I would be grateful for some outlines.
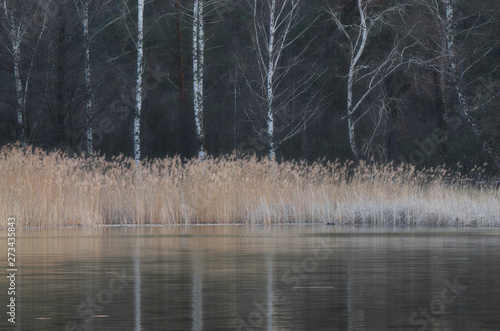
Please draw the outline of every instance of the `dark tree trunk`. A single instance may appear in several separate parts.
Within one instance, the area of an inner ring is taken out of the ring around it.
[[[188,98],[186,89],[185,70],[184,66],[183,45],[182,16],[180,0],[176,0],[177,20],[176,26],[177,34],[177,50],[178,76],[177,80],[179,89],[178,94],[178,104],[180,128],[179,132],[180,142],[180,153],[182,157],[191,157],[193,154],[193,137],[194,133],[191,128],[193,127],[194,119],[188,106]]]
[[[68,108],[66,104],[66,94],[65,90],[66,86],[65,77],[65,72],[67,60],[66,55],[66,20],[64,6],[61,5],[58,12],[57,51],[56,76],[56,121],[57,143],[60,147],[65,148],[71,147],[71,134],[70,125],[68,117]]]
[[[385,140],[388,162],[396,159],[398,155],[397,143],[396,126],[395,122],[397,118],[397,103],[395,100],[399,93],[398,89],[399,85],[398,77],[396,72],[394,72],[388,76],[385,83],[388,93],[389,101],[387,105],[387,123],[386,142]]]
[[[447,124],[445,120],[445,104],[443,96],[443,89],[440,76],[438,72],[435,70],[432,72],[433,76],[434,90],[435,106],[435,110],[437,122],[437,127],[441,134],[445,135],[447,131]],[[445,163],[447,160],[447,139],[440,139],[440,141],[437,145],[439,154]]]

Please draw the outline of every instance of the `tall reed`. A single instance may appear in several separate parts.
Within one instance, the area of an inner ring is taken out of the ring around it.
[[[60,152],[47,153],[35,148],[3,147],[0,152],[0,226],[5,229],[8,217],[15,217],[20,227],[96,226],[111,224],[230,224],[234,223],[255,224],[298,223],[371,224],[406,224],[472,226],[500,226],[500,189],[492,187],[475,188],[460,184],[468,180],[459,176],[451,177],[445,167],[420,171],[411,166],[378,165],[362,163],[356,166],[351,162],[320,162],[308,165],[303,162],[289,162],[277,163],[250,157],[229,156],[182,162],[179,157],[152,160],[136,165],[132,159],[121,156],[106,160],[102,155],[91,158],[74,158]]]

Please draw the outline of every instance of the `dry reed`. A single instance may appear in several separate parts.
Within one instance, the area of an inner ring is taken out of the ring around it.
[[[72,158],[60,152],[45,153],[39,149],[12,147],[3,147],[0,152],[0,227],[5,228],[8,217],[15,216],[19,227],[96,226],[111,224],[229,224],[324,223],[347,224],[400,224],[474,226],[500,226],[500,189],[492,187],[477,188],[461,185],[466,178],[457,177],[450,179],[448,170],[441,168],[419,171],[411,166],[378,165],[326,162],[309,165],[299,162],[276,163],[249,157],[230,156],[182,162],[179,157],[145,161],[136,166],[133,160],[120,156],[107,161],[102,155],[91,158]]]

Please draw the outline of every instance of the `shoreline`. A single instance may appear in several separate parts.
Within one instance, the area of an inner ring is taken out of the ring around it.
[[[268,224],[239,224],[235,223],[227,224],[204,224],[130,224],[126,225],[104,224],[84,227],[84,226],[33,227],[16,228],[16,231],[34,231],[83,230],[87,230],[91,231],[95,230],[116,229],[149,229],[170,230],[174,229],[217,228],[227,227],[231,228],[262,229],[291,229],[322,228],[331,229],[333,232],[325,232],[324,235],[333,235],[352,234],[361,235],[366,232],[373,234],[383,234],[408,231],[412,233],[449,233],[455,231],[463,231],[463,233],[470,233],[469,230],[476,231],[489,230],[496,231],[500,231],[500,226],[465,226],[443,225],[410,225],[398,224],[394,225],[388,224],[340,224],[336,225],[319,223],[290,223]],[[188,234],[183,235],[171,235],[174,236],[191,236]],[[0,228],[0,232],[8,230],[4,228]],[[208,237],[213,236],[211,233]]]
[[[69,225],[49,227],[40,226],[38,227],[17,227],[16,230],[56,230],[73,229],[84,230],[123,228],[179,228],[183,227],[187,228],[194,227],[240,227],[257,228],[270,227],[274,228],[283,227],[322,227],[335,228],[344,227],[364,229],[376,228],[385,229],[393,228],[414,230],[421,229],[478,229],[500,229],[500,225],[461,225],[463,226],[448,224],[443,225],[431,224],[369,224],[371,223],[357,224],[348,223],[342,224],[320,223],[291,223],[252,224],[236,223],[224,223],[220,224],[214,223],[169,224],[98,224],[90,226],[74,225]],[[7,231],[6,227],[0,227],[0,231]]]

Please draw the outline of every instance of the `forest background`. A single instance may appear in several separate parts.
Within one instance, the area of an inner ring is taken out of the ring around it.
[[[492,173],[500,170],[500,7],[496,0],[418,0],[414,1],[310,0],[153,0],[149,1],[107,0],[2,0],[0,4],[1,35],[0,60],[0,146],[15,142],[51,150],[57,149],[78,154],[97,151],[108,156],[122,154],[137,157],[137,134],[141,159],[179,155],[190,158],[203,153],[218,156],[236,151],[284,160],[353,159],[411,163],[417,167],[462,164],[466,170],[483,163]]]

